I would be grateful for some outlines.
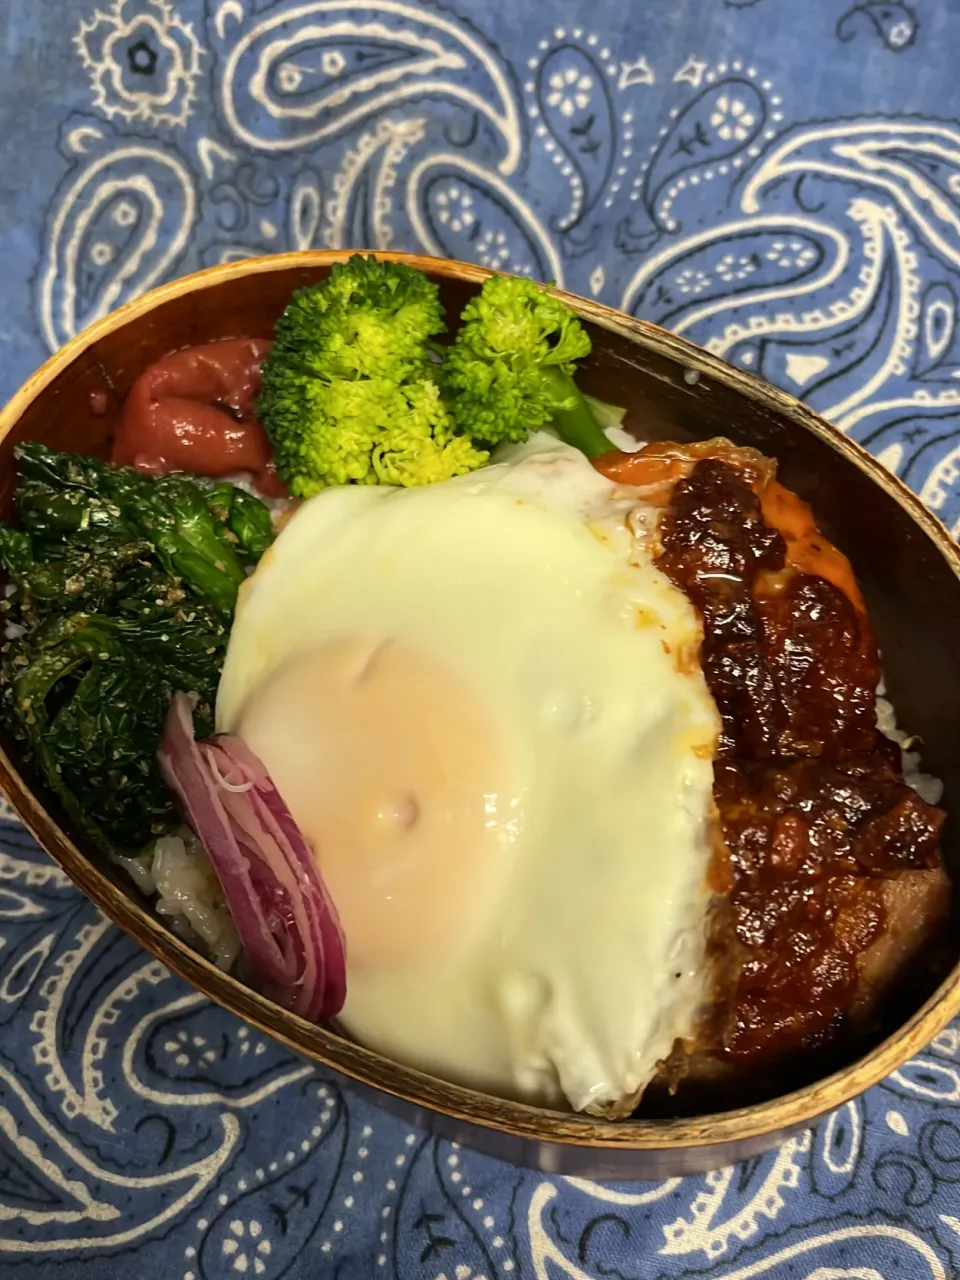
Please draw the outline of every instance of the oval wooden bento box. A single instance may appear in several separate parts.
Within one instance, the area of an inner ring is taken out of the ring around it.
[[[778,458],[783,480],[813,505],[826,531],[852,559],[865,591],[880,640],[889,688],[902,724],[923,736],[925,769],[945,779],[945,805],[956,813],[960,799],[960,553],[945,531],[910,492],[866,453],[789,396],[660,329],[580,298],[564,296],[588,326],[595,346],[580,381],[586,390],[629,408],[629,423],[646,438],[706,438],[722,434]],[[75,837],[43,792],[5,749],[0,752],[0,785],[39,842],[101,910],[165,964],[212,998],[303,1055],[338,1071],[392,1112],[468,1146],[549,1172],[601,1178],[655,1178],[709,1169],[759,1153],[879,1081],[927,1043],[960,1009],[960,965],[935,989],[914,989],[911,1006],[890,1010],[886,1038],[844,1068],[791,1094],[733,1111],[694,1118],[607,1123],[508,1102],[453,1086],[394,1063],[272,1005],[203,959],[170,933],[126,880]],[[132,302],[87,329],[51,358],[10,401],[0,417],[0,498],[7,518],[17,475],[11,449],[20,440],[41,440],[56,448],[103,455],[121,402],[137,374],[154,359],[189,344],[236,336],[267,336],[294,288],[321,279],[344,253],[299,253],[233,263],[180,279]],[[456,315],[489,272],[473,266],[427,258],[406,258],[438,281],[448,315]],[[948,824],[945,853],[955,881],[960,883],[960,847],[957,821]]]

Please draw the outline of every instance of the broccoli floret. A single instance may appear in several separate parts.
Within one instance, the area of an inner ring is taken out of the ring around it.
[[[357,254],[344,264],[334,264],[328,279],[318,285],[297,290],[277,323],[274,349],[267,363],[268,369],[280,350],[301,360],[304,368],[321,377],[387,376],[397,380],[423,370],[428,358],[426,342],[445,330],[438,288],[421,272],[400,264],[384,262]]]
[[[593,458],[612,448],[573,379],[577,360],[591,352],[591,341],[575,315],[560,301],[530,280],[514,277],[491,277],[462,313],[463,325],[445,359],[442,376],[451,396],[451,409],[461,430],[486,445],[524,440],[531,431],[548,424],[554,425],[562,438]]]
[[[373,451],[373,466],[380,482],[407,487],[436,481],[470,472],[487,460],[489,454],[477,450],[469,437],[457,434],[455,422],[444,404],[438,387],[433,381],[422,380],[399,388],[404,404],[398,401],[392,412],[392,429],[387,438],[377,443]]]
[[[296,292],[276,325],[275,342],[264,364],[258,411],[275,450],[277,469],[295,495],[305,498],[328,486],[352,483],[426,484],[470,471],[486,463],[488,454],[457,431],[436,387],[427,341],[444,331],[438,288],[423,274],[406,266],[355,254],[346,264],[335,264],[327,280]]]

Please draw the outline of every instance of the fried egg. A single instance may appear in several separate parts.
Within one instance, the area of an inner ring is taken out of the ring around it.
[[[689,602],[653,565],[655,512],[596,472],[583,455],[542,433],[472,475],[418,489],[352,486],[327,490],[301,505],[241,591],[218,697],[217,730],[238,734],[263,761],[309,842],[340,914],[347,948],[347,999],[339,1022],[350,1036],[393,1059],[491,1093],[612,1116],[627,1114],[677,1038],[688,1036],[705,995],[704,954],[712,816],[712,760],[720,721],[696,660],[700,626]]]

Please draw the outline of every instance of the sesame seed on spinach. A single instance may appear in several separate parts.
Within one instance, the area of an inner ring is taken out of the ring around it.
[[[8,732],[18,739],[75,826],[108,853],[134,854],[176,825],[176,816],[156,763],[156,750],[170,698],[178,688],[196,695],[198,733],[213,731],[213,707],[238,587],[273,538],[270,514],[264,503],[231,485],[180,474],[158,477],[26,443],[14,451],[21,470],[14,499],[20,527],[0,525],[0,559],[9,585],[2,607],[7,639],[0,650],[0,715]]]

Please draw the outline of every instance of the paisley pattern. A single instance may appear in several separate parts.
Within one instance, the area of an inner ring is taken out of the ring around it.
[[[7,127],[0,243],[5,271],[3,391],[8,395],[43,357],[93,319],[161,280],[209,264],[285,249],[366,246],[427,250],[552,280],[665,325],[798,394],[875,452],[960,535],[960,124],[949,118],[960,10],[930,1],[653,0],[640,8],[608,0],[486,5],[467,0],[51,0],[0,11],[0,97]],[[656,1280],[695,1275],[734,1280],[945,1280],[960,1273],[960,1028],[952,1027],[884,1084],[766,1156],[704,1176],[623,1187],[526,1173],[431,1139],[383,1115],[190,991],[104,922],[4,811],[0,824],[0,1262],[3,1276],[193,1280],[399,1277],[403,1280]]]

